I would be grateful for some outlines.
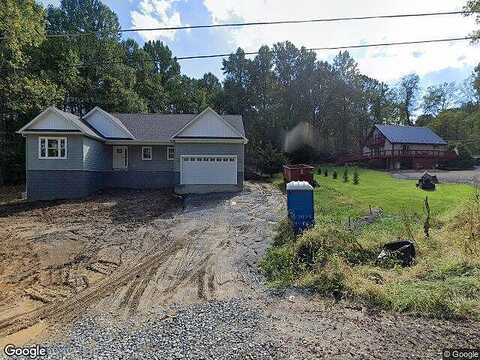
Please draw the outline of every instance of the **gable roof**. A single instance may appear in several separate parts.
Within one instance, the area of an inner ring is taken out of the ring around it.
[[[120,113],[112,113],[111,115],[120,120],[125,127],[133,134],[135,140],[144,141],[170,141],[172,137],[185,127],[196,118],[199,114],[168,114]],[[221,115],[221,118],[227,122],[231,126],[245,138],[245,132],[241,115]]]
[[[44,118],[48,113],[53,113],[58,115],[66,121],[73,125],[80,132],[88,136],[95,138],[102,138],[97,132],[92,129],[86,124],[77,116],[73,114],[60,110],[54,106],[50,106],[31,121],[16,132],[21,134],[28,133],[40,132],[57,131],[67,131],[64,129],[28,129],[37,122]]]
[[[121,121],[99,107],[96,106],[86,114],[82,119],[83,122],[87,123],[89,127],[90,127],[100,134],[105,138],[110,138],[99,130],[101,129],[95,129],[94,125],[90,121],[86,120],[96,112],[98,112],[106,117],[110,121],[109,125],[113,126],[115,128],[127,138],[133,139],[134,137],[132,133],[125,127]]]
[[[242,138],[246,140],[243,128],[243,122],[241,122],[242,126],[241,131],[234,126],[227,120],[221,116],[208,106],[207,108],[197,115],[188,123],[173,135],[172,134],[172,138],[190,137],[188,136],[182,136],[183,133],[187,131],[187,129],[191,128],[194,124],[206,114],[208,113],[213,114],[213,116],[220,120],[226,127],[230,129],[229,134],[236,134],[235,138]],[[241,121],[241,116],[240,119]]]
[[[245,132],[241,115],[219,115],[211,109],[208,108],[199,114],[170,114],[124,113],[109,113],[98,107],[94,108],[82,118],[70,113],[64,112],[52,106],[45,110],[17,132],[21,134],[40,132],[77,132],[101,140],[114,140],[144,142],[171,142],[174,136],[186,128],[207,111],[211,111],[223,121],[227,127],[231,128],[232,132],[239,135],[237,139],[243,139],[246,143]],[[28,129],[34,124],[45,117],[51,111],[61,118],[68,122],[68,129],[58,129],[54,126],[47,129]],[[115,137],[110,137],[105,133],[105,129],[95,128],[95,122],[89,120],[92,114],[98,111],[104,115],[107,122],[116,129],[122,132],[126,136],[121,138]],[[222,139],[217,136],[207,137],[194,137],[197,139]]]
[[[374,126],[384,135],[386,139],[392,143],[419,144],[446,145],[448,143],[444,140],[429,128],[425,127],[404,126],[398,125],[380,125],[378,124]]]

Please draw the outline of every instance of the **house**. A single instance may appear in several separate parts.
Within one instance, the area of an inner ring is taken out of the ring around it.
[[[26,188],[27,198],[33,200],[59,199],[83,197],[103,188],[127,188],[136,189],[173,188],[178,194],[238,191],[242,189],[244,177],[244,147],[247,142],[241,115],[219,115],[209,107],[199,114],[132,114],[110,113],[96,107],[84,116],[80,117],[53,107],[49,107],[18,131],[26,140]]]
[[[435,168],[439,162],[456,158],[456,154],[448,150],[446,141],[436,134],[430,129],[426,127],[403,126],[397,125],[375,125],[369,133],[366,139],[361,157],[363,161],[375,166],[387,169],[398,169],[402,168],[421,169]]]

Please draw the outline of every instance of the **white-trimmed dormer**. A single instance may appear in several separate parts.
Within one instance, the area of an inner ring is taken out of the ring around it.
[[[208,107],[194,118],[174,135],[173,134],[172,139],[193,139],[197,138],[204,139],[237,139],[246,141],[245,136],[222,117],[212,109]]]
[[[16,132],[23,135],[32,134],[74,134],[76,133],[85,135],[97,139],[103,140],[101,136],[97,135],[94,131],[81,121],[79,117],[73,114],[62,111],[58,109],[54,106],[50,106],[31,121],[19,130]]]
[[[132,133],[123,125],[121,121],[99,107],[97,106],[94,108],[83,117],[83,120],[99,132],[104,138],[109,139],[135,139]]]

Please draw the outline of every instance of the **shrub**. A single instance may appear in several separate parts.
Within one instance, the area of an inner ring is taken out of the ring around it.
[[[354,185],[358,185],[359,183],[359,175],[358,170],[355,166],[353,176],[353,183]]]
[[[321,294],[328,295],[333,295],[338,298],[344,291],[346,287],[346,274],[348,271],[348,267],[342,258],[334,255],[327,261],[322,269],[322,271],[314,273],[308,280],[308,278],[303,281],[304,286],[312,287]]]
[[[314,265],[319,266],[323,266],[330,256],[337,255],[342,256],[350,263],[360,263],[371,258],[372,254],[368,251],[364,250],[357,241],[354,234],[345,230],[339,226],[324,224],[320,227],[316,227],[306,232],[298,238],[295,244],[295,257],[296,263],[301,268],[310,268]]]
[[[317,157],[317,153],[315,149],[311,146],[306,144],[299,147],[295,150],[287,154],[287,156],[291,163],[296,164],[306,163],[305,164],[311,163],[316,161]]]
[[[295,237],[291,220],[287,217],[281,221],[278,226],[276,235],[274,238],[274,245],[276,246],[280,246],[294,241]]]
[[[456,148],[458,155],[456,159],[442,163],[441,166],[442,168],[451,169],[469,169],[473,168],[475,164],[475,160],[472,156],[469,150],[462,144],[457,144],[456,146],[450,147],[450,150],[454,150]]]
[[[293,259],[293,253],[291,245],[286,244],[279,247],[272,247],[267,250],[266,254],[262,259],[259,265],[261,271],[272,283],[273,287],[284,287],[290,285],[294,279],[292,267]]]
[[[323,174],[322,173],[322,169],[320,167],[316,169],[318,170],[315,172],[319,175]]]
[[[277,149],[271,144],[268,144],[262,147],[257,147],[255,154],[257,158],[257,167],[261,172],[270,176],[282,170],[282,166],[285,164],[286,160],[282,152]]]
[[[348,168],[345,164],[343,174],[343,182],[346,182],[344,183],[348,182],[349,178],[348,173]]]
[[[327,177],[328,177],[328,168],[325,168],[324,172],[324,176]]]
[[[334,169],[332,176],[333,179],[337,179],[338,177],[337,171],[335,170]]]

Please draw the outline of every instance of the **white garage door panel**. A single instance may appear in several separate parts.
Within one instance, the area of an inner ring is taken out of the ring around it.
[[[237,157],[228,155],[212,155],[185,155],[181,157],[181,184],[188,185],[205,185],[214,184],[218,185],[223,184],[237,184]]]

